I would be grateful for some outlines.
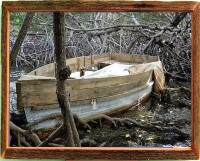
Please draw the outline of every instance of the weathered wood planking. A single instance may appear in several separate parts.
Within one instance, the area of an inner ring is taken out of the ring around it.
[[[10,75],[9,71],[10,67],[9,61],[10,53],[10,46],[9,48],[10,40],[9,36],[10,34],[10,27],[9,29],[10,21],[10,15],[5,8],[3,9],[2,10],[2,26],[1,41],[2,45],[1,46],[1,58],[0,65],[2,62],[2,71],[1,78],[2,76],[1,87],[1,105],[2,114],[1,117],[1,146],[1,154],[2,156],[5,155],[5,151],[9,144],[9,125],[9,112],[10,114],[9,107],[10,103],[9,96],[10,89],[9,88],[9,79]]]
[[[54,77],[55,75],[55,63],[50,63],[52,64],[45,65],[30,72],[29,75],[41,76]]]
[[[87,104],[75,105],[71,105],[71,109],[73,113],[77,114],[82,121],[86,123],[88,121],[101,118],[102,114],[106,114],[109,115],[118,113],[139,104],[145,100],[150,94],[152,90],[152,88],[153,82],[150,83],[142,87],[136,88],[133,90],[124,94],[121,94],[121,97],[115,98],[117,97],[113,97],[109,99],[107,99],[103,101],[96,101],[95,108],[89,101]],[[48,110],[44,109],[37,110],[34,108],[28,107],[24,109],[28,123],[34,122],[39,119],[49,115],[57,113],[61,113],[60,107],[49,109]],[[48,120],[44,122],[38,124],[31,128],[33,130],[37,130],[41,129],[43,130],[54,127],[59,124],[63,122],[59,119],[55,119],[53,120]]]
[[[109,53],[105,53],[107,54],[93,55],[92,56],[92,64],[96,64],[100,62],[104,62],[105,61],[110,60],[110,58],[111,58]]]
[[[136,63],[145,63],[145,62],[147,63],[152,62],[159,61],[159,57],[157,56],[142,55],[132,54],[133,55],[129,54],[116,53],[112,53],[111,56],[111,60],[115,60],[123,62]]]
[[[32,80],[44,80],[45,79],[50,80],[54,79],[53,80],[57,79],[54,77],[42,76],[28,75],[23,75],[17,80],[19,81]]]
[[[74,90],[70,91],[70,101],[85,100],[89,99],[93,99],[101,97],[111,96],[117,94],[123,93],[139,86],[142,84],[142,81],[136,81],[138,82],[131,83],[127,83],[116,85],[109,86],[105,86],[100,88],[90,88],[78,90]]]
[[[77,70],[80,70],[82,66],[83,67],[92,65],[92,56],[90,55],[88,56],[77,57],[78,61],[77,62],[78,66]]]
[[[87,56],[77,57],[78,61],[78,66],[79,66],[78,70],[80,70],[81,67],[89,66],[95,64],[97,64],[99,62],[103,62],[110,59],[110,54],[102,54],[100,55],[91,55]]]
[[[134,95],[134,92],[139,88],[135,88],[135,89],[127,91],[123,93],[117,94],[111,96],[101,97],[94,99],[97,103],[102,102],[113,100],[129,96],[130,95]],[[71,101],[70,103],[71,107],[79,105],[91,104],[91,101],[93,100],[89,99],[85,100],[87,99],[83,100],[78,100],[73,102]],[[57,104],[52,104],[54,105],[50,105],[44,106],[46,105],[34,107],[31,109],[35,111],[36,110],[46,109],[55,108],[59,107],[59,105]],[[145,86],[140,86],[140,88],[142,88]],[[150,84],[154,82],[149,82],[149,84]],[[146,94],[145,92],[144,95]],[[139,99],[138,102],[140,101]]]
[[[70,69],[73,71],[78,71],[82,68],[81,67],[89,66],[96,63],[105,61],[110,59],[110,58],[109,54],[104,54],[100,55],[92,55],[79,57],[68,59],[66,61],[66,65],[70,66]],[[55,63],[51,63],[46,65],[45,65],[34,70],[29,73],[29,75],[41,76],[54,77],[55,75]]]
[[[68,0],[64,1],[60,0],[58,1],[47,1],[49,2],[41,1],[28,2],[24,1],[14,2],[10,2],[4,3],[9,10],[9,11],[13,12],[14,11],[21,11],[25,12],[29,11],[39,12],[48,11],[54,12],[59,11],[72,12],[76,11],[83,12],[118,12],[149,11],[169,11],[167,12],[174,11],[191,11],[196,7],[196,3],[199,3],[197,2],[192,2],[180,1],[168,3],[160,1],[149,2],[147,1],[137,1],[139,2],[131,1],[127,1],[117,0],[113,1],[83,0],[75,2],[70,1],[72,0]]]
[[[116,95],[130,90],[136,87],[145,85],[150,81],[152,80],[152,70],[141,74],[125,76],[118,77],[102,78],[87,79],[71,80],[66,80],[66,86],[69,91],[70,95],[70,101],[73,102],[80,100],[85,100],[102,97]],[[17,97],[18,107],[32,106],[37,107],[37,106],[57,104],[56,89],[56,80],[53,78],[48,80],[46,77],[42,79],[35,80],[35,79],[17,81]]]
[[[17,82],[16,85],[17,101],[17,105],[18,107],[33,106],[41,104],[42,105],[48,104],[52,104],[52,102],[57,102],[56,93],[56,81],[54,80],[50,80],[44,79],[47,81],[41,80],[36,80],[38,81],[33,80],[29,81],[24,81],[27,83],[21,82]]]
[[[152,79],[151,75],[153,70],[151,69],[147,72],[141,72],[141,74],[134,75],[116,77],[104,78],[82,79],[75,79],[66,81],[67,90],[69,90],[70,96],[70,101],[75,104],[74,102],[78,101],[77,103],[81,101],[87,101],[96,98],[104,97],[108,97],[113,95],[117,95],[137,86],[143,85]],[[46,77],[40,76],[41,77],[36,76],[32,76],[29,74],[35,74],[35,71],[28,74],[30,77],[26,76],[22,77],[17,84],[18,107],[31,106],[35,107],[48,105],[51,106],[57,104],[56,89],[56,82],[55,78],[50,77]],[[66,64],[69,65],[72,71],[75,71],[82,66],[89,66],[94,63],[102,62],[107,61],[111,58],[118,60],[123,59],[121,60],[125,62],[129,62],[136,61],[136,58],[140,58],[141,62],[143,60],[143,56],[139,55],[119,54],[116,53],[114,54],[90,55],[88,56],[74,58],[66,60]],[[41,67],[41,71],[48,75],[48,64],[47,66]],[[158,60],[160,59],[157,57],[147,56],[147,61]],[[51,63],[50,69],[55,68]],[[38,77],[37,81],[34,77]]]
[[[192,35],[193,39],[192,52],[192,75],[192,84],[191,88],[192,88],[191,92],[192,102],[192,110],[191,108],[192,114],[192,147],[198,156],[199,158],[200,152],[200,109],[200,3],[199,3],[196,8],[193,15],[192,16]]]
[[[97,64],[97,63],[106,61],[111,59],[113,60],[132,63],[152,62],[157,61],[160,59],[156,56],[152,56],[144,55],[146,56],[139,55],[133,54],[135,55],[126,54],[114,53],[110,54],[106,53],[108,54],[94,55],[85,56],[74,58],[69,59],[66,61],[66,65],[70,66],[70,69],[73,71],[78,71],[82,68],[81,67],[89,66],[93,64]],[[54,77],[55,75],[55,63],[51,63],[51,64],[46,65],[34,70],[33,71],[28,74],[30,75],[41,76]]]
[[[66,61],[66,65],[68,65],[70,67],[71,71],[77,71],[78,66],[77,63],[77,58],[70,58],[72,59],[67,59]]]

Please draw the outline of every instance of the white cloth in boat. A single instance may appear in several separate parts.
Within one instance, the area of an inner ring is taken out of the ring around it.
[[[132,66],[132,64],[130,65],[118,63],[113,63],[115,64],[112,64],[97,71],[86,71],[84,76],[80,77],[80,72],[75,72],[70,75],[70,77],[76,78],[76,79],[93,78],[109,77],[112,76],[122,76],[129,75],[129,73],[128,68]]]
[[[103,68],[99,70],[94,72],[92,71],[86,71],[85,75],[81,77],[79,72],[72,73],[71,77],[73,77],[77,79],[92,78],[110,77],[113,76],[123,76],[131,74],[137,74],[149,71],[150,70],[154,71],[153,72],[154,78],[154,91],[157,92],[163,89],[164,89],[165,83],[165,79],[162,65],[161,61],[157,61],[155,62],[139,64],[131,64],[115,63]]]

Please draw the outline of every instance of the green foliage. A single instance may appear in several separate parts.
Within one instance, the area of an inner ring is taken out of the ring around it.
[[[15,27],[15,29],[20,30],[21,27],[25,17],[26,13],[24,12],[11,12],[10,17],[10,19],[11,25]]]
[[[53,18],[52,17],[52,12],[36,12],[32,21],[32,24],[30,28],[30,32],[37,33],[35,32],[44,33],[51,31],[52,29]]]
[[[164,24],[165,23],[169,23],[169,20],[160,12],[129,12],[109,13],[103,13],[108,15],[104,17],[103,16],[102,18],[103,14],[98,15],[98,12],[92,12],[94,13],[86,12],[75,12],[71,13],[81,24],[87,28],[93,28],[96,24],[98,27],[102,27],[101,20],[104,18],[106,23],[104,23],[104,27],[121,24],[132,24],[131,16],[134,15],[137,19],[139,23],[143,24],[156,23],[160,23]],[[29,30],[30,32],[35,33],[37,32],[42,33],[46,33],[51,31],[52,29],[52,13],[48,12],[36,12],[33,19],[32,24]],[[13,26],[16,30],[20,30],[22,24],[26,14],[25,12],[12,12],[10,18],[11,22],[11,26]],[[73,19],[69,18],[71,17],[66,14],[66,22],[71,25],[71,26],[76,28],[79,27],[76,23],[72,23]],[[93,21],[96,19],[95,25],[90,22]]]
[[[39,33],[43,32],[50,31],[50,29],[49,29],[50,27],[52,31],[52,13],[48,12],[36,12],[32,21],[32,24],[29,30],[29,32],[35,33],[37,32],[41,32]],[[25,16],[26,16],[26,12],[11,12],[10,17],[10,22],[12,27],[17,31],[19,31],[20,30],[24,20]]]

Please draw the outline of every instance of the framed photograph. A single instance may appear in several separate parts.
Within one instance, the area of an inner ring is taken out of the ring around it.
[[[87,160],[132,160],[167,159],[199,159],[200,125],[200,47],[200,2],[171,2],[103,1],[72,1],[68,1],[24,1],[2,2],[2,118],[1,153],[4,158]]]

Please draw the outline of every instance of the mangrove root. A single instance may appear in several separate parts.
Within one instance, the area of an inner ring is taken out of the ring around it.
[[[132,119],[128,118],[116,118],[110,117],[106,115],[102,115],[102,119],[103,118],[111,122],[114,127],[117,127],[118,124],[123,125],[128,125],[134,127],[142,128],[142,129],[151,131],[168,132],[172,132],[177,134],[185,138],[189,138],[190,136],[190,134],[183,132],[177,128],[175,127],[165,127],[157,126],[150,124],[143,125]]]
[[[39,147],[43,147],[49,144],[49,142],[56,138],[59,134],[60,136],[60,134],[63,129],[63,125],[62,125],[54,131],[51,135],[50,134],[48,138],[47,138],[42,142],[37,146]]]
[[[33,126],[38,124],[47,120],[59,118],[62,118],[62,114],[60,113],[52,113],[54,114],[50,114],[35,121],[26,125],[26,126],[24,127],[29,128]]]
[[[20,142],[24,142],[28,147],[30,144],[25,143],[21,137],[19,140],[20,135],[19,137],[20,134],[24,136],[26,139],[26,140],[31,142],[36,146],[40,144],[41,142],[40,138],[33,132],[29,130],[24,130],[16,125],[12,122],[10,120],[10,130],[15,132],[18,133],[19,133],[19,135],[17,134],[13,136],[18,136],[15,138],[18,138],[18,144],[20,144],[19,141],[20,139]]]

